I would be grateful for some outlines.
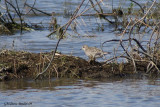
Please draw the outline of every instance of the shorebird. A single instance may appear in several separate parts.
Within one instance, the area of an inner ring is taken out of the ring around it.
[[[103,55],[110,54],[109,52],[103,52],[102,50],[95,47],[88,47],[87,45],[83,45],[82,47],[82,51],[83,49],[85,53],[89,58],[89,63],[91,61],[95,61],[97,57],[98,58],[102,58],[105,56]]]

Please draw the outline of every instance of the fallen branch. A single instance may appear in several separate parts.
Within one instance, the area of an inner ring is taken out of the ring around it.
[[[30,7],[30,8],[42,13],[49,16],[52,16],[52,14],[48,13],[38,9],[33,7],[34,6],[31,7],[30,5],[26,4],[26,6]]]
[[[76,15],[80,9],[80,8],[84,2],[86,0],[83,0],[79,6],[78,6],[73,15],[68,22],[68,23],[63,33],[62,31],[60,35],[59,34],[59,39],[56,45],[56,47],[53,53],[51,60],[45,70],[37,75],[35,79],[36,81],[39,77],[39,76],[43,74],[47,71],[51,64],[54,59],[55,55],[56,52],[58,47],[61,40],[62,38],[63,40],[63,37],[68,28],[74,19],[75,19]]]

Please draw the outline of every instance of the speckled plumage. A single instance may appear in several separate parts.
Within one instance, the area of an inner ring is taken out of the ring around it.
[[[85,53],[89,58],[91,60],[95,60],[96,58],[100,58],[104,56],[106,54],[110,54],[108,52],[104,52],[101,50],[95,47],[88,47],[87,45],[83,45],[82,47],[82,51],[83,49]]]

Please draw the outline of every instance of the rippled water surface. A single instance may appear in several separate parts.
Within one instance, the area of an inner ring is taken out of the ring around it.
[[[78,36],[76,33],[72,32],[70,26],[67,32],[71,34],[61,41],[60,45],[57,50],[65,54],[71,54],[77,56],[79,56],[85,58],[84,53],[81,49],[82,45],[86,44],[90,46],[93,46],[100,47],[103,42],[107,40],[121,38],[115,34],[117,33],[113,31],[115,30],[115,26],[110,24],[106,21],[102,19],[102,20],[97,17],[88,16],[86,17],[80,17],[75,20],[78,25],[77,27],[76,27],[79,34]],[[16,33],[13,35],[7,35],[9,36],[4,35],[0,36],[0,48],[5,48],[17,50],[23,50],[36,53],[50,51],[54,50],[57,40],[56,36],[52,35],[52,39],[47,37],[46,36],[52,32],[48,30],[49,24],[52,18],[51,16],[47,16],[41,13],[36,12],[38,16],[37,16],[33,14],[35,13],[31,12],[26,16],[25,15],[24,20],[29,23],[36,24],[46,27],[46,29],[32,31],[24,32],[21,36],[20,33]],[[68,21],[70,16],[67,15],[72,14],[77,7],[81,2],[82,1],[74,0],[37,0],[36,3],[35,8],[46,12],[49,13],[55,12],[56,14],[55,16],[57,19],[58,24],[63,25]],[[112,11],[112,2],[109,0],[104,0],[104,2],[102,6],[104,10],[104,12],[108,13]],[[125,1],[121,0],[114,0],[114,5],[113,3],[114,8],[125,5],[126,7],[123,8],[128,8],[130,2],[126,0]],[[105,46],[103,50],[106,51],[113,51],[113,49],[118,46],[114,43],[110,42]],[[82,7],[81,9],[83,10],[87,8],[89,8],[90,4],[86,1]],[[91,9],[84,14],[94,13],[96,12],[92,9]],[[33,4],[33,0],[27,0],[27,3],[32,6]],[[26,13],[28,12],[29,8],[23,8],[23,12]],[[100,28],[103,24],[104,30],[105,31],[99,31],[99,26]],[[19,4],[23,4],[26,0],[22,0]],[[112,17],[109,19],[112,20]]]
[[[91,80],[82,80],[60,79],[56,79],[48,81],[50,80],[36,81],[38,82],[32,81],[25,81],[27,80],[15,81],[1,82],[0,85],[0,106],[8,105],[12,103],[16,104],[19,106],[21,105],[18,103],[26,103],[27,106],[31,106],[42,107],[44,106],[49,107],[53,107],[51,106],[58,107],[68,106],[75,107],[85,107],[89,106],[98,107],[116,107],[114,106],[123,107],[145,107],[143,106],[150,107],[159,107],[160,103],[159,101],[160,99],[160,80],[158,79],[154,80],[138,79],[121,79],[105,80],[101,81]]]

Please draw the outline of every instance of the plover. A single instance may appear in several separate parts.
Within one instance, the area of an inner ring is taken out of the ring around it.
[[[87,45],[83,45],[82,47],[82,51],[83,49],[85,53],[89,58],[89,63],[91,61],[95,61],[96,58],[100,58],[105,56],[103,55],[110,54],[109,52],[103,52],[102,50],[95,47],[88,47]]]

